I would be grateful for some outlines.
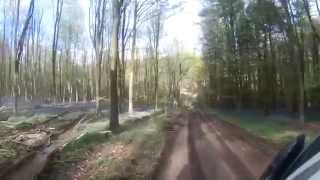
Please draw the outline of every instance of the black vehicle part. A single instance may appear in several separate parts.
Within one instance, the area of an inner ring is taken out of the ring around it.
[[[293,143],[282,150],[276,155],[271,164],[266,170],[261,177],[260,180],[280,180],[287,168],[291,167],[290,166],[295,160],[303,150],[305,143],[305,135],[302,134],[297,137],[294,143]]]
[[[286,178],[300,167],[309,160],[315,155],[319,152],[320,152],[320,136],[319,136],[302,152],[290,166],[283,175],[282,178],[283,179],[285,179]]]

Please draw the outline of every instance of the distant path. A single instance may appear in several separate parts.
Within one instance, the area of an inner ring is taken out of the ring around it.
[[[209,114],[202,112],[188,112],[178,116],[179,121],[182,126],[177,130],[171,152],[168,154],[163,166],[159,173],[158,180],[231,180],[251,180],[258,179],[266,167],[270,162],[274,152],[271,147],[258,139],[249,135],[248,133],[237,127],[219,120]]]

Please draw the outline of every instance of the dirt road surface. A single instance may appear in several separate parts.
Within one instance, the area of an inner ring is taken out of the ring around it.
[[[219,120],[211,114],[200,112],[188,112],[179,116],[180,128],[176,129],[171,149],[163,160],[161,168],[157,177],[158,180],[251,180],[258,179],[272,159],[275,151],[272,147],[262,140],[255,137],[235,126]]]

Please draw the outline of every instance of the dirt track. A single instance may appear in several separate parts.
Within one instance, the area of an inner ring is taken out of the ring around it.
[[[178,116],[178,120],[181,125],[175,133],[171,149],[164,159],[158,178],[160,180],[242,180],[247,180],[258,179],[266,167],[270,162],[274,153],[272,147],[262,140],[252,136],[238,127],[232,125],[218,120],[211,114],[200,112],[188,112]]]

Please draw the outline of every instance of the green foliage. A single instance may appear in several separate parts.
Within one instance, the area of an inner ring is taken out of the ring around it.
[[[150,175],[157,163],[164,144],[165,137],[163,133],[166,115],[155,115],[150,118],[139,119],[132,121],[127,121],[122,125],[120,130],[107,138],[104,133],[101,133],[101,128],[94,127],[98,125],[101,127],[100,121],[94,122],[91,124],[96,124],[89,128],[89,132],[67,145],[58,153],[51,162],[50,171],[55,171],[66,170],[66,168],[70,168],[75,164],[88,158],[91,167],[93,171],[91,173],[93,179],[114,179],[129,178],[143,179],[142,175]],[[97,157],[97,159],[90,159],[90,157]],[[138,162],[136,166],[134,162]]]
[[[190,56],[186,56],[185,62],[187,67],[189,67],[189,70],[187,74],[186,79],[190,79],[190,82],[200,82],[204,80],[205,80],[206,74],[206,70],[205,65],[201,58],[196,56],[192,56],[188,55]]]
[[[123,158],[107,157],[103,157],[97,161],[97,166],[101,168],[102,167],[107,167],[108,171],[100,171],[95,175],[95,179],[150,179],[152,173],[154,169],[158,163],[162,150],[164,146],[165,138],[163,132],[164,127],[166,123],[164,114],[153,118],[147,121],[142,122],[140,125],[126,131],[120,134],[112,140],[110,145],[115,144],[121,144],[135,146],[131,156]]]
[[[17,156],[16,152],[12,149],[8,149],[0,146],[0,164],[7,161],[7,160],[11,160]]]
[[[305,79],[306,92],[308,92],[308,95],[309,97],[312,101],[312,103],[319,104],[320,104],[320,78],[319,74],[315,74],[315,72],[318,72],[319,72],[320,68],[319,68],[320,66],[319,65],[315,65],[314,70],[316,71],[312,73],[308,74],[306,74]]]
[[[280,8],[275,5],[272,1],[264,0],[262,0],[258,2],[254,1],[248,4],[247,10],[248,16],[253,23],[259,26],[259,28],[264,28],[265,25],[279,25],[281,24],[280,9]]]
[[[70,151],[74,150],[79,149],[85,148],[89,146],[99,144],[105,141],[106,141],[106,136],[103,134],[96,132],[90,132],[92,133],[87,133],[80,138],[73,142],[68,144],[65,148],[65,150]]]
[[[55,159],[51,163],[52,166],[58,168],[65,167],[69,167],[71,163],[79,162],[85,158],[86,158],[86,156],[93,148],[95,146],[102,143],[107,142],[108,138],[104,135],[100,133],[96,132],[92,132],[84,135],[75,141],[74,141],[70,143],[65,147],[63,149],[59,154],[59,156]]]
[[[17,129],[29,129],[33,127],[34,126],[30,123],[26,122],[21,122],[23,123],[19,123],[14,127]]]
[[[0,121],[0,125],[8,128],[19,129],[28,129],[34,127],[34,125],[38,125],[44,123],[53,118],[57,117],[57,115],[53,114],[34,114],[30,116],[20,115],[22,116],[10,116],[7,121]]]
[[[293,141],[298,135],[303,133],[307,133],[308,137],[308,142],[315,137],[316,133],[312,131],[304,131],[301,129],[296,128],[291,124],[289,119],[284,117],[271,116],[267,117],[262,114],[252,112],[242,113],[231,111],[218,111],[217,116],[223,120],[227,121],[247,130],[249,132],[255,135],[282,145],[287,144]]]
[[[8,164],[13,163],[29,153],[30,153],[29,149],[26,146],[19,144],[6,140],[2,140],[1,142],[0,140],[0,167],[8,166]]]
[[[203,57],[205,65],[208,70],[206,88],[209,90],[203,94],[210,97],[211,104],[218,106],[237,107],[238,111],[243,107],[252,107],[263,109],[266,114],[277,108],[285,109],[290,112],[296,112],[299,107],[299,103],[306,104],[308,103],[301,102],[303,98],[300,91],[305,90],[306,95],[305,99],[311,106],[316,107],[320,105],[318,89],[319,85],[319,70],[318,66],[319,62],[319,52],[314,52],[315,48],[319,49],[319,42],[315,41],[316,37],[311,27],[312,22],[307,18],[306,9],[301,0],[283,1],[275,1],[263,0],[247,1],[245,6],[243,0],[206,0],[204,4],[204,8],[201,14],[202,18],[203,42]],[[306,79],[303,83],[303,75]]]

